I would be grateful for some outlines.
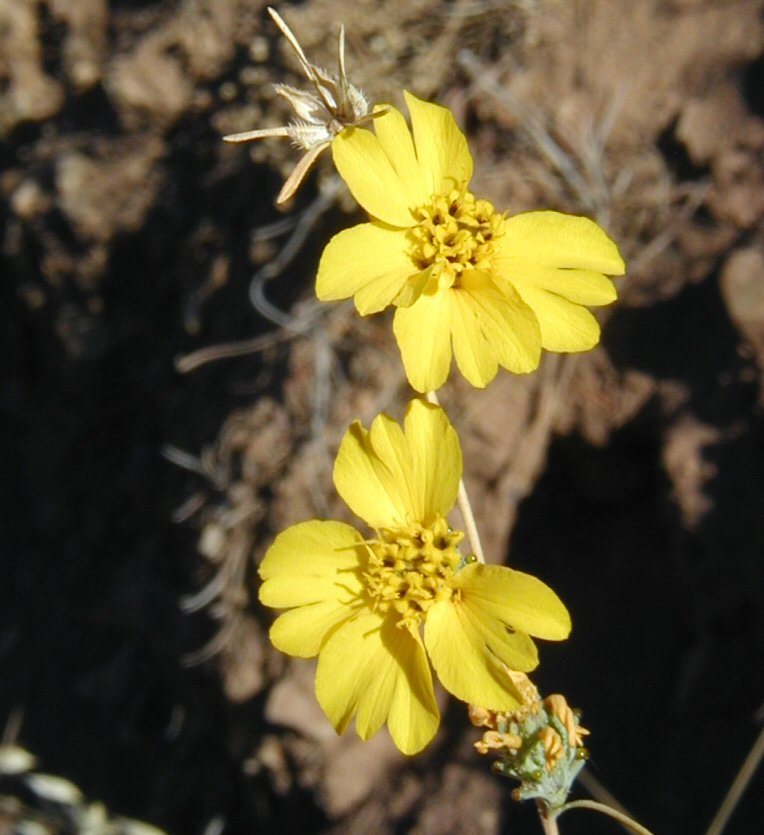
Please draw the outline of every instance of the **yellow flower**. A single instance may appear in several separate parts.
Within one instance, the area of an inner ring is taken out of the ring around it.
[[[403,429],[388,415],[377,416],[368,432],[356,421],[341,442],[334,470],[335,487],[350,509],[375,530],[371,539],[345,523],[313,520],[290,527],[276,538],[260,566],[260,601],[267,606],[290,609],[275,620],[270,633],[273,644],[288,655],[318,658],[316,692],[319,703],[340,734],[354,715],[358,736],[368,740],[386,721],[395,744],[403,753],[414,754],[430,742],[440,723],[428,658],[445,688],[461,700],[496,710],[515,710],[524,699],[507,676],[505,667],[528,672],[538,664],[537,650],[529,635],[552,640],[563,640],[571,630],[568,612],[555,594],[537,578],[505,567],[484,565],[463,557],[457,548],[464,535],[450,528],[445,517],[454,505],[463,465],[458,437],[441,408],[414,399],[407,410]]]
[[[363,128],[346,128],[331,143],[336,167],[360,205],[371,215],[371,221],[338,233],[328,244],[320,261],[316,292],[321,301],[354,297],[359,314],[368,315],[396,305],[394,329],[410,384],[420,392],[435,390],[447,379],[453,350],[459,370],[474,386],[483,387],[494,378],[499,365],[520,374],[537,368],[541,349],[563,352],[588,350],[598,342],[601,329],[585,305],[605,305],[616,299],[615,289],[606,275],[622,275],[625,267],[616,246],[594,221],[545,210],[506,217],[467,189],[474,168],[466,141],[449,110],[404,93],[412,123],[411,133],[401,112],[392,107],[374,119],[375,133]]]

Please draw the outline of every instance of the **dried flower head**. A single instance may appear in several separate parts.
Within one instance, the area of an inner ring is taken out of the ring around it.
[[[304,73],[312,86],[313,90],[303,90],[284,84],[275,84],[273,89],[290,103],[297,117],[287,126],[254,130],[223,136],[225,142],[244,142],[267,137],[289,137],[295,146],[306,151],[280,191],[276,202],[282,204],[291,198],[318,156],[345,127],[358,125],[372,118],[369,102],[361,91],[348,81],[344,57],[344,27],[340,25],[338,41],[338,74],[333,74],[311,63],[307,58],[294,34],[274,8],[268,7],[269,14],[297,55]]]
[[[515,689],[523,689],[517,679],[524,678],[531,689],[525,688],[528,698],[519,710],[512,712],[496,712],[477,706],[470,706],[469,716],[472,724],[486,729],[474,748],[481,754],[496,753],[500,758],[494,764],[494,770],[498,773],[518,779],[522,784],[512,793],[516,800],[540,798],[551,808],[558,808],[564,803],[575,779],[589,754],[583,746],[583,738],[590,732],[581,726],[577,715],[569,706],[563,695],[556,694],[540,700],[533,686],[523,673],[510,672]]]

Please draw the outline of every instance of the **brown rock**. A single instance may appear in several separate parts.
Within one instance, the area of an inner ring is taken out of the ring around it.
[[[727,259],[721,272],[721,292],[731,319],[744,335],[756,345],[764,349],[764,250],[760,247],[754,246],[734,251]]]

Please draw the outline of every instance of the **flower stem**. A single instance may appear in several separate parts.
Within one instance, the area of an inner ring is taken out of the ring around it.
[[[593,800],[578,800],[567,803],[556,811],[556,816],[570,809],[579,808],[584,808],[594,810],[611,817],[617,821],[628,830],[638,835],[653,835],[650,831],[626,815],[606,805]]]
[[[470,543],[472,551],[479,562],[485,563],[485,558],[471,506],[464,481],[465,480],[461,479],[459,485],[457,500],[461,512],[464,519],[466,530]]]
[[[471,549],[478,561],[485,564],[485,558],[470,501],[463,478],[459,482],[457,500],[464,522]],[[426,394],[428,402],[440,407],[436,392],[432,391]]]
[[[545,835],[559,835],[559,830],[556,819],[557,815],[551,811],[542,801],[537,800],[536,803],[540,821]]]

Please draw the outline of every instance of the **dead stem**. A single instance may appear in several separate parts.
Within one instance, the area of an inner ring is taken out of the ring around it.
[[[557,816],[566,811],[576,808],[583,808],[593,810],[610,817],[617,821],[625,828],[636,835],[653,835],[650,831],[626,815],[604,804],[591,800],[578,800],[567,803],[555,812]]]
[[[460,479],[457,499],[460,510],[462,514],[470,546],[472,551],[479,562],[485,563],[485,558],[471,505],[464,481]],[[426,396],[428,401],[433,404],[439,406],[439,401],[435,392],[428,392]]]
[[[319,315],[320,303],[308,308],[302,316],[295,316],[278,309],[265,297],[265,284],[280,275],[299,253],[316,224],[335,202],[343,186],[342,180],[336,175],[324,184],[316,198],[297,216],[261,228],[253,232],[253,240],[268,240],[291,231],[290,236],[274,258],[258,269],[251,281],[249,295],[253,306],[263,317],[277,325],[281,330],[243,341],[208,347],[176,359],[175,367],[181,373],[187,373],[208,362],[256,353],[274,344],[286,341],[308,332]]]
[[[585,769],[577,776],[577,782],[596,800],[615,809],[625,815],[631,817],[629,810],[604,786],[600,780],[593,775],[589,769]]]
[[[764,727],[760,732],[755,742],[728,791],[708,830],[705,835],[721,835],[748,784],[756,771],[764,754]]]
[[[574,161],[560,146],[552,136],[541,115],[518,99],[504,86],[500,85],[492,72],[468,49],[463,49],[458,54],[457,61],[470,77],[476,87],[489,95],[494,101],[519,118],[520,125],[539,152],[558,173],[574,194],[581,205],[588,210],[596,211],[599,207],[593,194],[591,186],[581,174]]]
[[[238,357],[259,352],[270,346],[293,338],[300,335],[299,331],[280,330],[253,338],[241,341],[206,347],[175,359],[175,369],[182,374],[188,373],[207,363],[223,359]]]

